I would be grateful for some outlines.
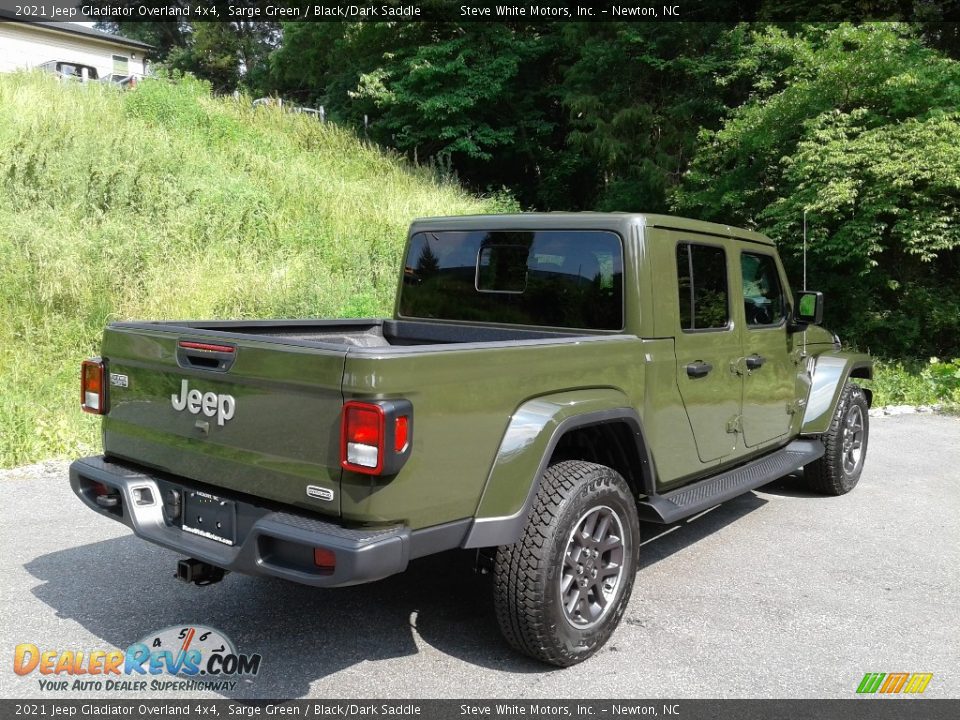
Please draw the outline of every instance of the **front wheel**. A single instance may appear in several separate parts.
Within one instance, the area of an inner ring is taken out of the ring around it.
[[[838,407],[830,426],[822,438],[825,448],[824,456],[804,467],[804,478],[808,487],[815,492],[837,496],[850,492],[859,481],[866,455],[869,436],[869,408],[864,391],[857,385],[847,382],[842,390]]]
[[[640,534],[635,500],[623,477],[608,467],[582,461],[563,461],[546,469],[523,535],[516,544],[498,548],[494,567],[496,615],[504,636],[515,649],[545,662],[563,667],[582,662],[602,647],[619,623],[630,596],[636,570]]]

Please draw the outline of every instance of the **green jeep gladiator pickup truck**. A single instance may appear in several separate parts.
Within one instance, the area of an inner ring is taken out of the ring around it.
[[[477,549],[492,565],[496,613],[505,637],[516,649],[559,667],[581,662],[602,647],[624,614],[638,564],[640,521],[674,523],[801,468],[810,489],[837,496],[854,488],[867,450],[869,393],[851,381],[873,374],[869,356],[840,350],[839,340],[821,328],[822,295],[806,291],[793,296],[773,242],[759,233],[675,217],[639,214],[553,213],[419,219],[411,226],[393,319],[112,323],[104,333],[101,356],[82,364],[83,409],[102,416],[103,455],[76,460],[69,471],[73,490],[89,508],[129,526],[137,536],[188,556],[178,564],[178,577],[201,584],[218,581],[227,569],[325,587],[369,582],[404,571],[411,560],[454,548]]]

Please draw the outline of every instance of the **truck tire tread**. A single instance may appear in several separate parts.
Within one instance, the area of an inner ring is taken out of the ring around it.
[[[494,592],[496,613],[504,638],[516,650],[545,662],[562,667],[573,665],[585,659],[602,646],[619,621],[630,593],[636,564],[636,546],[632,550],[633,566],[627,569],[626,587],[618,599],[620,606],[597,631],[589,646],[572,652],[557,641],[546,606],[550,600],[551,578],[543,569],[556,559],[551,556],[549,544],[555,533],[563,511],[580,488],[593,481],[616,487],[617,491],[633,502],[632,496],[624,480],[610,468],[585,461],[569,460],[551,465],[544,473],[522,537],[516,544],[498,547],[494,570]],[[639,532],[635,509],[629,521],[635,529],[631,537],[636,538]]]
[[[869,415],[866,395],[858,385],[847,382],[842,390],[836,411],[828,429],[822,436],[825,451],[822,457],[804,467],[804,482],[809,490],[825,495],[838,496],[848,493],[856,486],[862,471],[863,461],[853,475],[848,475],[844,470],[841,459],[843,438],[842,423],[851,404],[857,404],[861,407],[865,431],[863,443],[863,454],[867,449]]]

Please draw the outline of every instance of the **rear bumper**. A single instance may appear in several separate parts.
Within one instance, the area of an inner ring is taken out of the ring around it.
[[[333,587],[374,581],[405,570],[410,556],[410,530],[402,526],[383,528],[349,528],[309,516],[271,510],[223,495],[237,503],[238,516],[242,518],[234,546],[184,532],[164,508],[163,496],[171,489],[184,488],[177,480],[99,456],[76,460],[69,466],[72,491],[92,510],[125,524],[140,538],[225,569],[252,575],[272,576],[312,586]],[[119,494],[121,500],[113,507],[101,507],[95,500],[94,483],[102,483]],[[316,547],[332,550],[337,558],[333,572],[317,568],[313,559]]]

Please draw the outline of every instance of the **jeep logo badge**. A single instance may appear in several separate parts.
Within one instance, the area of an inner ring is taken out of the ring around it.
[[[186,410],[192,414],[197,415],[201,413],[207,417],[212,418],[216,416],[218,425],[222,426],[235,415],[236,401],[232,395],[226,394],[219,395],[212,392],[203,393],[196,389],[189,389],[188,380],[182,379],[179,397],[175,394],[171,395],[171,405],[175,410],[180,411]]]

